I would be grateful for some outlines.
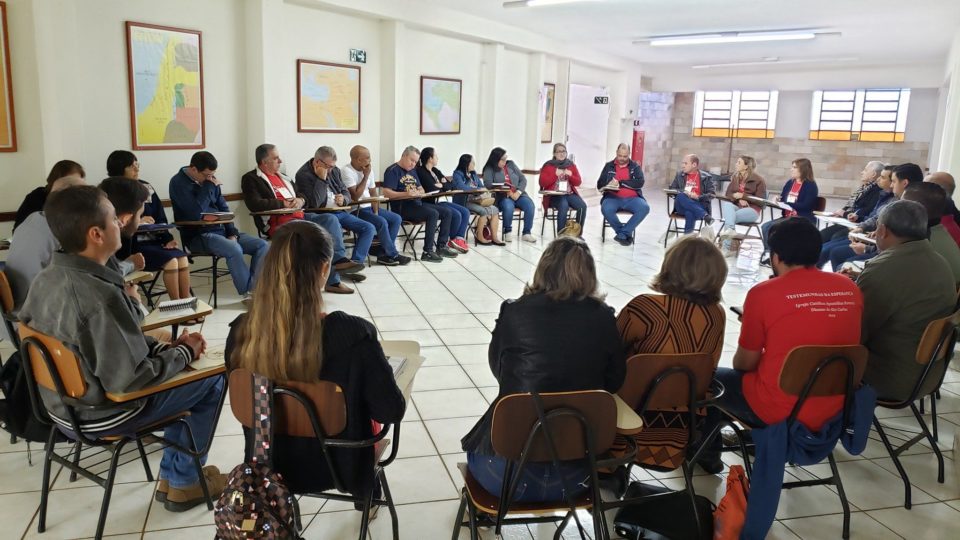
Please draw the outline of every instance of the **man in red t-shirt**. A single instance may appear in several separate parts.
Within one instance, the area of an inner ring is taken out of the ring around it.
[[[626,144],[621,143],[616,149],[616,158],[605,165],[597,182],[597,189],[602,191],[601,212],[615,233],[614,240],[627,247],[633,243],[635,229],[645,218],[649,212],[649,205],[643,196],[642,189],[645,181],[641,166],[629,158],[630,150]],[[621,223],[617,212],[628,212],[632,217],[625,223]]]
[[[675,177],[669,188],[679,192],[675,197],[674,211],[684,216],[684,233],[689,234],[693,232],[696,221],[703,220],[705,224],[710,225],[714,222],[710,213],[712,200],[716,193],[714,177],[710,173],[700,169],[700,158],[694,154],[687,154],[681,164],[681,169]]]
[[[760,427],[785,421],[797,399],[786,394],[779,387],[780,373],[788,353],[796,347],[812,345],[854,345],[860,342],[863,297],[855,283],[842,275],[819,271],[815,266],[819,255],[821,239],[817,228],[803,217],[786,218],[772,227],[769,239],[774,278],[757,285],[749,291],[744,305],[739,345],[733,360],[733,369],[718,368],[715,378],[725,386],[725,392],[718,402],[719,408],[730,413],[752,427]],[[799,421],[811,431],[817,431],[825,422],[838,414],[843,406],[842,397],[809,397],[798,415]],[[712,473],[722,471],[719,436],[700,460],[701,467]],[[709,433],[720,420],[721,412],[713,407],[709,412],[703,433]]]

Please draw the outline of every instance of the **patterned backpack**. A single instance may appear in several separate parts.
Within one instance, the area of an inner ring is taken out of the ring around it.
[[[215,507],[214,514],[217,539],[234,540],[257,538],[282,539],[299,539],[300,526],[296,500],[283,483],[281,476],[270,468],[270,446],[273,434],[272,425],[273,388],[269,379],[257,374],[252,374],[253,404],[253,455],[251,461],[236,466],[229,475],[227,484]]]

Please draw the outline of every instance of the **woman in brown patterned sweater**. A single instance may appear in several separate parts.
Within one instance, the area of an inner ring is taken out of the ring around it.
[[[717,365],[722,349],[726,317],[720,304],[722,287],[727,278],[727,265],[720,251],[713,243],[698,237],[688,237],[674,244],[666,253],[660,272],[652,281],[651,288],[661,294],[641,294],[626,305],[617,317],[617,324],[627,355],[661,353],[665,354],[708,353]],[[688,443],[678,445],[678,441],[686,441],[686,416],[677,411],[647,411],[644,415],[645,429],[634,437],[639,448],[647,448],[638,455],[637,463],[672,471],[680,466]]]

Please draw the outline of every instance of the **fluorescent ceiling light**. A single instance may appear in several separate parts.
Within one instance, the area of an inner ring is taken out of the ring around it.
[[[588,1],[596,1],[594,0],[514,0],[502,3],[504,8],[535,7],[555,5]]]
[[[825,64],[849,62],[853,62],[860,59],[856,57],[815,58],[804,58],[788,59],[782,60],[778,58],[773,57],[767,58],[760,61],[753,61],[730,63],[707,64],[690,66],[693,69],[708,69],[767,65],[798,64],[812,63]]]
[[[751,32],[723,32],[700,34],[653,37],[648,39],[636,41],[633,43],[647,43],[655,47],[737,43],[778,41],[807,40],[816,38],[818,34],[824,32],[812,29],[802,29],[798,30],[759,31]]]

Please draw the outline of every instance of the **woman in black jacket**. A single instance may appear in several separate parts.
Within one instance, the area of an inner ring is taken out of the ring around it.
[[[462,253],[466,253],[470,250],[465,238],[466,232],[470,224],[470,212],[466,207],[444,198],[427,198],[424,202],[448,209],[451,213],[450,232],[452,248]],[[427,194],[438,191],[448,191],[452,189],[452,181],[448,181],[446,177],[437,167],[439,159],[433,147],[425,147],[421,152],[416,171],[421,184]]]
[[[605,304],[599,291],[594,261],[587,245],[581,238],[560,236],[548,246],[541,257],[532,282],[526,286],[522,298],[502,303],[489,350],[490,367],[500,386],[497,398],[476,425],[462,440],[462,449],[467,452],[469,470],[487,491],[500,494],[506,460],[494,455],[490,437],[492,415],[497,402],[506,395],[527,392],[557,392],[601,389],[616,393],[625,378],[625,358],[612,307]],[[563,486],[552,464],[527,464],[513,500],[529,502],[560,499],[563,495]],[[561,472],[571,490],[582,491],[589,472],[586,463],[565,463]]]
[[[250,311],[233,321],[226,343],[225,357],[229,369],[242,367],[276,381],[329,381],[341,386],[346,404],[347,422],[344,432],[328,435],[339,439],[362,440],[373,436],[372,420],[382,423],[398,423],[404,415],[405,401],[378,341],[375,327],[366,320],[338,311],[323,314],[322,292],[330,269],[333,252],[332,241],[328,233],[311,221],[297,220],[284,225],[274,236],[265,259]],[[278,435],[275,439],[272,458],[287,487],[295,493],[318,492],[334,487],[317,439]],[[363,493],[373,482],[373,447],[360,450],[336,449],[331,453],[347,490],[353,494]],[[251,457],[248,438],[245,458]]]
[[[82,166],[77,162],[70,160],[61,160],[54,165],[48,175],[45,186],[39,187],[31,191],[25,198],[16,211],[13,229],[15,230],[30,214],[42,210],[53,183],[57,180],[65,176],[76,175],[81,178],[85,178],[85,172]]]

